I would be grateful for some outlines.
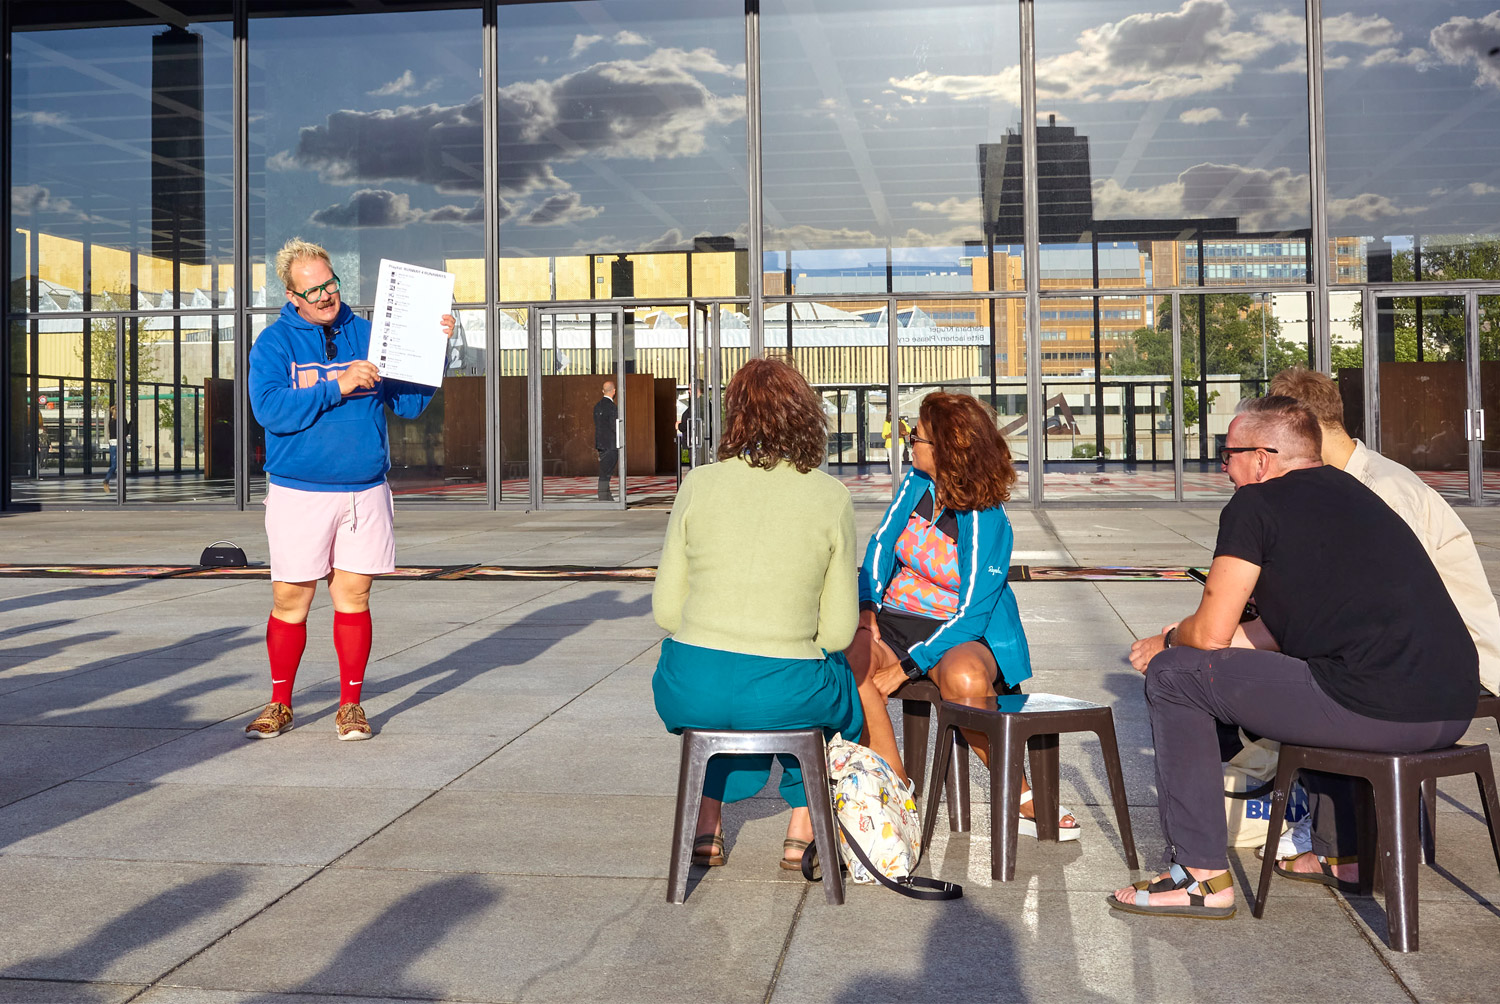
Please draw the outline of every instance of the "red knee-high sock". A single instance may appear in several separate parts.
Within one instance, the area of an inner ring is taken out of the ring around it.
[[[294,624],[283,621],[273,615],[268,618],[266,639],[272,682],[272,701],[290,706],[296,674],[306,645],[307,629],[305,621]]]
[[[335,611],[333,634],[336,653],[339,664],[341,689],[340,704],[359,703],[364,675],[372,645],[372,624],[370,612],[366,611],[359,613],[343,613]]]

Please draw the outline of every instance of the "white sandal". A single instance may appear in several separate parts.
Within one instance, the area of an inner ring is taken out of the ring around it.
[[[1062,819],[1073,814],[1066,806],[1059,805],[1059,828],[1058,841],[1065,842],[1076,840],[1081,837],[1081,825],[1075,817],[1075,825],[1068,827],[1061,826]],[[1034,819],[1021,815],[1019,819],[1018,833],[1037,839],[1037,827]],[[1033,800],[1033,790],[1029,788],[1020,796],[1019,805],[1025,805]]]

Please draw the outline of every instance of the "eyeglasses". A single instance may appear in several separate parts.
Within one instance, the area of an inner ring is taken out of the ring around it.
[[[332,361],[336,358],[338,351],[338,346],[336,342],[336,330],[331,326],[323,326],[323,330],[325,337],[325,349],[327,361]]]
[[[292,294],[302,298],[311,304],[319,303],[326,297],[340,292],[340,281],[335,272],[330,280],[301,292],[290,290]]]
[[[1227,465],[1231,456],[1236,453],[1253,452],[1260,450],[1270,453],[1275,454],[1279,452],[1276,448],[1257,446],[1227,447],[1219,448],[1218,455],[1221,465]]]
[[[929,439],[918,436],[914,431],[909,431],[905,434],[905,438],[909,443],[916,444],[934,445],[934,441]]]

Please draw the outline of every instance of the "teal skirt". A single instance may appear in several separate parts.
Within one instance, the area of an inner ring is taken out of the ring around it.
[[[819,659],[785,659],[748,655],[684,644],[666,638],[653,679],[654,704],[668,731],[676,735],[689,728],[708,729],[783,730],[822,727],[829,738],[836,733],[857,742],[864,729],[864,717],[852,671],[842,652]],[[741,801],[758,793],[769,780],[771,755],[717,755],[709,761],[703,795],[726,802]],[[791,807],[807,805],[801,770],[794,758],[780,754],[783,770],[779,793]]]

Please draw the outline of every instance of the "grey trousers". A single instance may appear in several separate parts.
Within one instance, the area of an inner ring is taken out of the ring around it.
[[[1306,662],[1278,653],[1244,649],[1203,650],[1177,646],[1160,653],[1147,667],[1145,689],[1154,739],[1159,809],[1168,859],[1188,868],[1226,869],[1227,829],[1215,719],[1232,723],[1277,742],[1383,752],[1416,752],[1451,746],[1467,729],[1471,720],[1411,723],[1370,718],[1344,708],[1318,687]],[[1355,854],[1354,780],[1337,775],[1303,771],[1313,822],[1313,849],[1329,857]]]

